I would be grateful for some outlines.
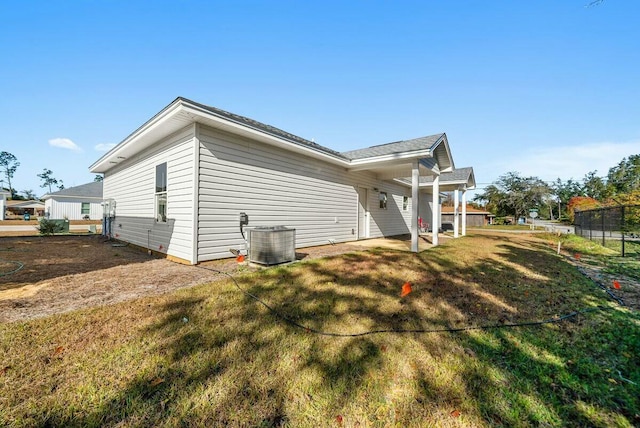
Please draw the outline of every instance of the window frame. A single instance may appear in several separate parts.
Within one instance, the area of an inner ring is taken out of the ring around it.
[[[410,199],[412,199],[408,196],[403,196],[403,211],[408,211],[409,209]]]
[[[90,215],[91,211],[91,206],[90,202],[81,202],[81,215]]]
[[[168,176],[167,171],[167,162],[163,162],[155,166],[155,182],[154,205],[155,214],[154,215],[156,223],[167,223],[167,210],[168,206],[167,189]]]
[[[388,198],[387,192],[381,191],[379,193],[379,208],[382,209],[387,210]]]

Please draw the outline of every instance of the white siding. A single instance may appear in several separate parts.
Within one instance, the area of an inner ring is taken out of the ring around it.
[[[402,212],[402,195],[410,195],[410,189],[388,182],[380,182],[372,173],[349,173],[346,169],[308,157],[200,126],[198,234],[198,261],[229,257],[229,248],[244,248],[239,228],[239,212],[247,212],[251,226],[267,226],[282,225],[296,229],[296,247],[302,247],[327,244],[331,241],[343,242],[357,239],[358,187],[387,191],[389,199],[387,210],[380,210],[378,202],[378,193],[370,190],[371,237],[387,236],[409,233],[410,210]]]
[[[421,217],[424,223],[427,223],[431,228],[432,224],[432,194],[428,193],[420,192],[419,197],[420,201],[419,202],[419,217]]]
[[[178,132],[166,138],[132,158],[126,160],[105,174],[103,195],[105,199],[110,198],[116,200],[116,216],[113,227],[114,236],[118,239],[177,257],[195,263],[193,259],[193,212],[195,205],[193,198],[195,169],[195,125],[189,125]],[[156,165],[167,162],[167,223],[155,222],[155,171]]]
[[[48,212],[51,219],[59,219],[82,220],[86,214],[81,214],[81,209],[82,203],[90,203],[90,213],[88,214],[91,220],[98,220],[102,219],[102,209],[101,204],[102,200],[98,200],[91,198],[60,198],[52,197],[45,200],[45,213]]]

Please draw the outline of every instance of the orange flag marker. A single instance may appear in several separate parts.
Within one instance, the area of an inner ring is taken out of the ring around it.
[[[241,254],[239,254],[236,259],[238,263],[240,263],[244,262],[245,258],[245,256]]]
[[[401,297],[405,297],[406,296],[412,291],[411,283],[407,282],[405,282],[402,287]]]
[[[613,283],[614,288],[616,289],[620,289],[621,287],[620,283],[616,280],[614,280]]]

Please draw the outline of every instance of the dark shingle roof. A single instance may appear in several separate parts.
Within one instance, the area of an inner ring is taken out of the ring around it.
[[[349,160],[341,154],[336,151],[282,130],[277,128],[249,118],[233,113],[214,107],[195,102],[183,97],[178,97],[178,99],[192,104],[213,114],[235,122],[267,133],[290,141],[296,144],[318,150],[342,159]]]
[[[59,191],[46,194],[44,197],[62,196],[67,197],[83,197],[102,198],[103,192],[103,182],[92,182],[89,183],[64,189]]]
[[[468,182],[473,171],[473,167],[466,167],[462,168],[456,169],[454,171],[441,173],[439,181],[440,185],[445,185],[449,183],[453,183]],[[420,184],[429,184],[433,183],[433,176],[420,176]],[[403,178],[399,180],[410,185],[411,183],[411,178]]]
[[[430,148],[445,134],[438,134],[414,139],[378,145],[362,149],[354,150],[341,153],[344,157],[353,160],[367,158],[411,151],[422,150]]]
[[[462,168],[456,169],[454,171],[441,173],[440,178],[440,184],[445,184],[449,182],[464,182],[468,181],[473,171],[473,167],[466,167]],[[430,183],[433,181],[433,177],[424,176],[426,177],[420,177],[420,183]]]

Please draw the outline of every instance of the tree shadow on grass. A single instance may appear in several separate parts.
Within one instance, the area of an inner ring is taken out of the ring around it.
[[[514,426],[598,424],[599,419],[583,409],[594,408],[604,413],[603,423],[612,421],[615,415],[630,419],[640,406],[632,388],[624,384],[622,392],[611,392],[600,361],[609,361],[605,355],[580,355],[584,341],[598,342],[605,349],[609,340],[618,340],[615,351],[638,355],[640,345],[628,335],[638,336],[638,323],[615,313],[616,320],[627,332],[611,336],[590,318],[552,327],[495,329],[432,335],[390,333],[360,337],[324,337],[291,325],[227,282],[180,292],[157,307],[159,315],[143,330],[141,362],[131,380],[107,401],[71,420],[53,411],[47,412],[43,425],[91,426],[106,425],[267,426],[332,425],[337,414],[348,416],[355,406],[362,424],[397,423],[405,425],[437,422],[415,418],[459,406],[474,418],[467,425]],[[599,301],[574,272],[557,266],[557,258],[521,246],[495,241],[497,256],[478,259],[468,266],[437,250],[416,255],[377,249],[285,267],[277,267],[237,278],[239,286],[259,298],[289,319],[309,328],[344,334],[373,330],[432,329],[529,321]],[[407,389],[401,402],[393,402],[394,373],[404,357],[418,360],[428,354],[433,370],[417,363],[407,364],[402,375]],[[633,358],[616,359],[616,367],[636,380],[640,374],[633,366]],[[602,378],[598,398],[587,390],[592,375]],[[383,406],[397,406],[394,414],[384,413],[386,419],[375,419],[376,410]],[[436,381],[436,372],[447,367],[454,381]],[[407,279],[413,283],[413,293],[401,299],[400,288]],[[571,292],[548,293],[554,286]],[[598,314],[599,321],[611,315]]]

